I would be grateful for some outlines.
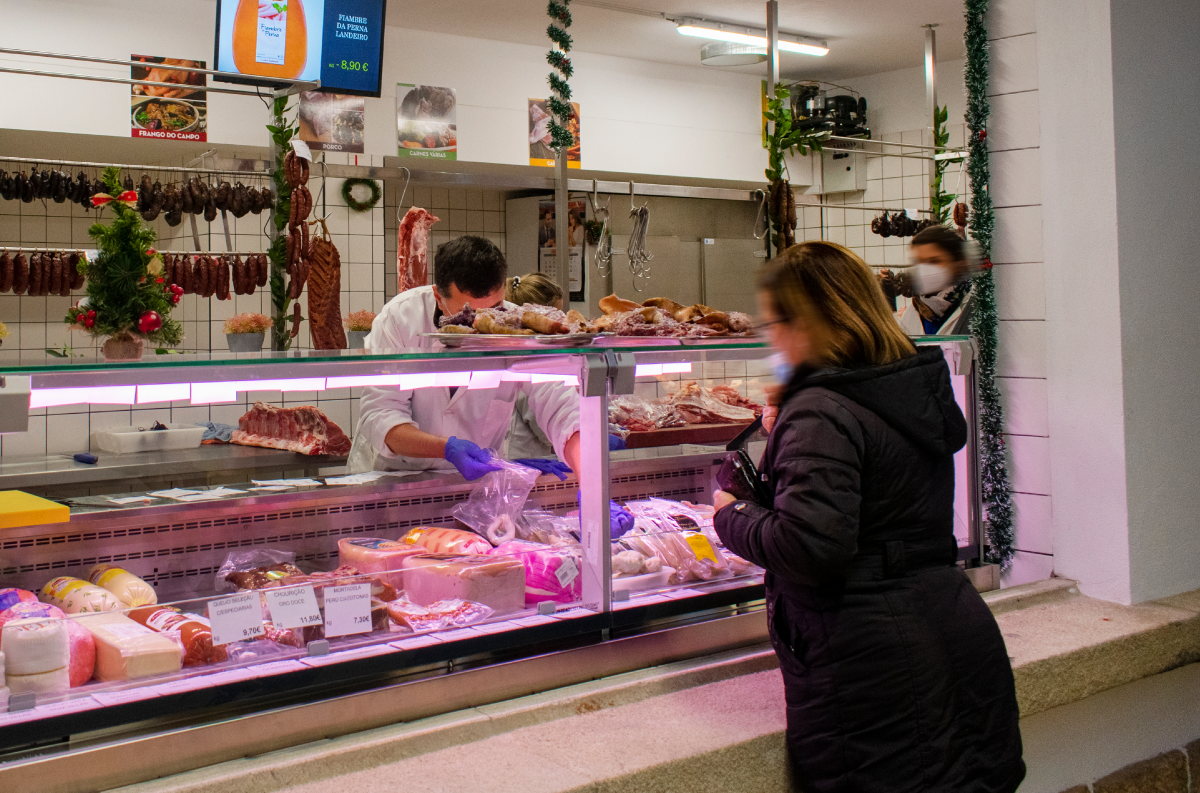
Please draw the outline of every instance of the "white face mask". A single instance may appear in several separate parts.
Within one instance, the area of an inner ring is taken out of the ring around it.
[[[929,295],[938,293],[950,286],[954,283],[954,279],[949,268],[934,264],[922,263],[911,267],[909,271],[914,286],[917,292],[922,295]]]
[[[780,385],[787,385],[791,380],[794,373],[794,366],[784,353],[780,352],[776,352],[768,358],[776,379]]]

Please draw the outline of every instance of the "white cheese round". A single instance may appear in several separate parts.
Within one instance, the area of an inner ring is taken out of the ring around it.
[[[39,695],[61,694],[69,692],[69,669],[65,667],[40,674],[24,675],[8,675],[7,680],[8,688],[13,695],[32,691]]]
[[[24,675],[36,675],[67,667],[69,662],[69,645],[67,628],[61,621],[31,618],[11,621],[4,625],[0,639],[6,658],[6,671],[9,678]]]

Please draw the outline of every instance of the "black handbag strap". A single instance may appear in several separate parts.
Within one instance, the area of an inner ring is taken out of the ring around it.
[[[758,430],[762,428],[762,417],[759,416],[730,442],[726,445],[726,451],[732,452],[742,449],[748,441]]]

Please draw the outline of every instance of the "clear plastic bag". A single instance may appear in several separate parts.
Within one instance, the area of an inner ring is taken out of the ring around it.
[[[517,523],[517,539],[552,546],[579,545],[580,529],[578,516],[562,516],[543,510],[529,510],[522,513]]]
[[[256,548],[251,550],[230,552],[217,572],[213,583],[217,592],[239,589],[236,583],[229,581],[226,577],[233,573],[244,573],[260,569],[267,570],[274,567],[280,578],[301,573],[294,565],[295,556],[293,552],[264,548]],[[282,567],[289,564],[293,570]]]
[[[452,511],[454,518],[495,545],[514,539],[517,535],[517,523],[528,497],[539,475],[539,471],[508,460],[495,459],[500,468],[483,476],[466,501],[455,506]]]
[[[672,408],[658,402],[653,402],[636,395],[619,395],[611,398],[609,405],[609,423],[618,425],[629,431],[647,431],[667,426],[675,426],[671,419]]]
[[[749,423],[755,419],[755,410],[727,403],[710,395],[694,381],[684,382],[667,400],[677,418],[686,424]]]

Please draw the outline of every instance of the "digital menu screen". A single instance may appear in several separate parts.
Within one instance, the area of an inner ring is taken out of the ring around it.
[[[385,8],[387,0],[218,0],[216,26],[216,70],[245,75],[245,79],[228,79],[232,82],[269,85],[273,79],[321,80],[321,91],[380,97]]]

